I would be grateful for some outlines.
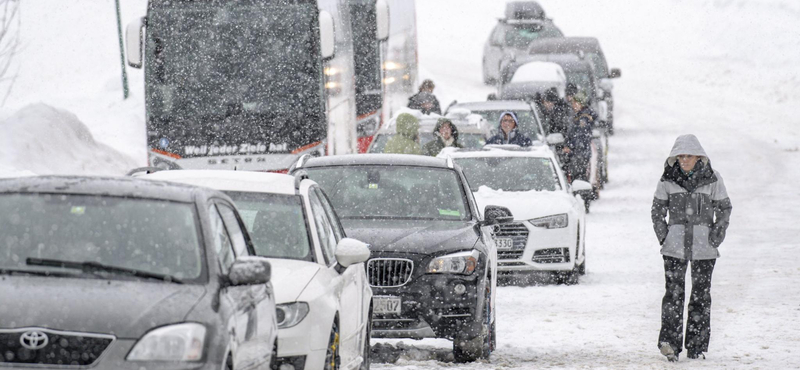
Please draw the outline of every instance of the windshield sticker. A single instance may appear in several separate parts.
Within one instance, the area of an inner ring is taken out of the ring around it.
[[[378,184],[376,183],[370,183],[369,185],[368,183],[368,188],[371,189],[378,189]]]
[[[449,216],[460,217],[461,215],[459,211],[457,210],[438,209],[439,214],[445,216]]]
[[[79,215],[83,215],[85,212],[85,206],[72,206],[71,209],[71,214]]]

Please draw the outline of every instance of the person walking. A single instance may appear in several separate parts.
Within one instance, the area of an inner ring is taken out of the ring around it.
[[[427,79],[422,82],[419,88],[419,92],[409,98],[408,108],[422,111],[425,114],[435,113],[441,115],[440,103],[433,93],[435,86],[432,80]]]
[[[387,142],[384,148],[384,153],[407,154],[421,154],[421,149],[419,143],[419,130],[420,126],[417,118],[408,113],[403,113],[398,115],[395,122],[396,126],[396,135],[393,135]]]
[[[671,362],[676,362],[683,347],[687,349],[687,357],[691,359],[704,359],[710,339],[711,299],[710,291],[712,274],[716,260],[720,256],[718,248],[725,238],[731,214],[732,205],[720,173],[712,169],[709,158],[695,135],[682,135],[677,138],[664,166],[664,172],[657,186],[651,210],[651,216],[656,236],[661,248],[664,262],[666,289],[662,302],[661,328],[658,340],[659,351]],[[685,296],[685,277],[689,264],[691,268],[692,289],[690,297],[684,341],[683,312]]]
[[[500,114],[500,120],[498,129],[498,133],[493,136],[486,141],[486,145],[493,144],[511,144],[518,145],[522,147],[532,146],[532,140],[526,135],[518,130],[518,120],[515,114],[509,110]]]
[[[433,133],[434,135],[434,140],[427,142],[422,148],[422,154],[434,157],[438,155],[441,150],[447,147],[463,148],[462,147],[458,140],[458,131],[456,126],[448,118],[440,118],[435,125]]]

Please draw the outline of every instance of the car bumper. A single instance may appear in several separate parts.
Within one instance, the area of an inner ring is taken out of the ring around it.
[[[458,332],[480,333],[480,310],[475,309],[482,307],[483,296],[478,294],[484,287],[480,285],[484,272],[477,270],[469,276],[450,274],[426,274],[418,276],[407,285],[396,288],[373,287],[373,297],[386,296],[399,297],[401,301],[400,314],[374,314],[372,336],[376,338],[453,338]],[[458,285],[463,285],[464,293],[456,293]]]
[[[312,319],[312,315],[310,314],[301,323],[293,327],[284,329],[279,329],[278,336],[278,357],[277,361],[278,367],[284,364],[290,364],[296,369],[320,369],[324,367],[325,358],[327,349],[326,347],[330,329],[330,323],[326,326],[322,325],[317,325]],[[310,338],[324,337],[324,340],[315,341]]]
[[[523,222],[529,233],[523,250],[517,249],[509,251],[498,251],[498,271],[503,272],[557,271],[571,271],[575,266],[577,239],[577,232],[574,227],[567,227],[559,229],[549,229],[531,226],[528,222]]]

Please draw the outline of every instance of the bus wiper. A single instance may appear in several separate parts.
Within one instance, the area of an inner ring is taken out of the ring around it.
[[[183,284],[184,282],[179,279],[169,275],[149,272],[122,267],[106,265],[93,261],[77,262],[52,259],[30,258],[26,259],[26,265],[55,267],[73,269],[78,269],[86,273],[106,272],[110,273],[131,275],[132,276]]]

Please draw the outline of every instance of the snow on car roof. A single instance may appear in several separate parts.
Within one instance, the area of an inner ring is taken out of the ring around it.
[[[530,110],[531,106],[526,102],[518,100],[494,100],[490,101],[483,101],[460,103],[455,104],[448,113],[448,116],[457,109],[463,109],[472,111],[503,110]]]
[[[549,146],[539,143],[529,147],[520,147],[516,145],[487,145],[479,150],[463,150],[456,148],[444,148],[436,157],[443,158],[469,158],[492,157],[530,157],[554,159],[554,154]]]
[[[141,178],[174,182],[207,187],[224,191],[254,192],[293,195],[295,194],[295,181],[293,176],[282,174],[260,172],[221,170],[173,170],[171,171],[161,171],[141,176]]]
[[[557,63],[542,61],[535,61],[533,62],[525,63],[516,70],[510,82],[512,83],[537,82],[551,82],[566,83],[567,79],[563,68]]]

